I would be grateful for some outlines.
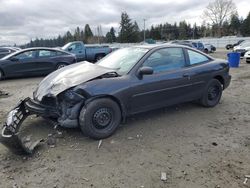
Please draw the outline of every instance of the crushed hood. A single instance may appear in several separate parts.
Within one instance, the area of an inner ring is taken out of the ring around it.
[[[62,68],[53,72],[43,79],[40,83],[37,89],[34,93],[34,98],[40,101],[41,101],[43,97],[47,95],[50,96],[55,96],[67,89],[88,81],[110,72],[114,72],[114,70],[113,70],[84,61],[79,63],[73,64]]]

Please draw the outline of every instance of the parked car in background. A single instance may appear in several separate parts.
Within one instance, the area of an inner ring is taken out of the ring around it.
[[[204,44],[204,52],[207,53],[212,53],[216,51],[216,47],[210,44]]]
[[[246,61],[246,63],[250,63],[250,51],[247,51],[244,56],[244,57]]]
[[[48,74],[55,70],[59,69],[65,66],[76,62],[76,58],[75,55],[61,50],[49,48],[30,48],[22,50],[21,50],[8,55],[1,59],[0,60],[0,80],[4,78],[12,77],[25,76],[32,76],[43,75]]]
[[[234,47],[233,50],[235,52],[237,52],[241,54],[241,57],[244,57],[245,53],[250,50],[250,41],[245,41],[243,42],[239,45]]]
[[[101,59],[108,54],[112,52],[112,50],[109,46],[101,45],[87,45],[85,44],[81,41],[74,41],[76,42],[72,42],[68,43],[62,47],[62,50],[75,54],[77,58],[77,61],[82,61],[86,60],[91,62],[95,62]]]
[[[21,50],[20,48],[14,47],[0,47],[0,59],[7,55],[15,52]]]
[[[239,45],[246,40],[240,40],[236,43],[232,44],[227,44],[225,48],[228,50],[233,48],[234,47]]]
[[[202,42],[198,41],[192,41],[193,46],[197,49],[203,52],[204,52],[204,48],[205,50],[204,45]]]

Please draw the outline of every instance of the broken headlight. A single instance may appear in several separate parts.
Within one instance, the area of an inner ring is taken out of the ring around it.
[[[64,92],[63,96],[63,100],[64,100],[69,103],[71,104],[75,104],[81,101],[86,100],[84,99],[86,98],[72,90],[66,90],[68,91]]]

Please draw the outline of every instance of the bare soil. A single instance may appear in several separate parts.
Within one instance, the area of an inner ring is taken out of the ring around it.
[[[99,142],[83,136],[79,129],[69,129],[57,128],[63,133],[62,138],[56,138],[55,146],[51,147],[45,144],[32,156],[17,156],[8,151],[4,146],[0,145],[0,188],[16,187],[31,188],[38,187],[79,188],[77,187],[124,188],[136,187],[141,188],[175,187],[180,188],[201,188],[205,187],[212,188],[229,188],[250,187],[250,180],[244,185],[245,175],[250,175],[250,65],[242,61],[239,68],[231,69],[232,79],[230,87],[224,91],[220,104],[213,108],[204,108],[196,104],[188,103],[144,113],[128,118],[127,122],[121,126],[115,134],[109,138],[102,141],[99,150],[98,146]],[[8,92],[10,96],[0,96],[0,124],[4,123],[7,113],[19,100],[31,95],[42,78],[8,79],[0,82],[0,90]],[[55,132],[52,124],[41,118],[31,117],[26,122],[25,130],[27,130],[26,134],[32,134],[34,138],[47,138],[48,134]],[[226,58],[226,51],[219,50],[211,56]],[[166,181],[161,181],[161,172],[165,172],[168,176]]]

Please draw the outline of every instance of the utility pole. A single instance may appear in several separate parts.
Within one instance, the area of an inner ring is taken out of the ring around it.
[[[143,19],[144,23],[144,43],[145,41],[145,23],[146,19],[145,18]]]

